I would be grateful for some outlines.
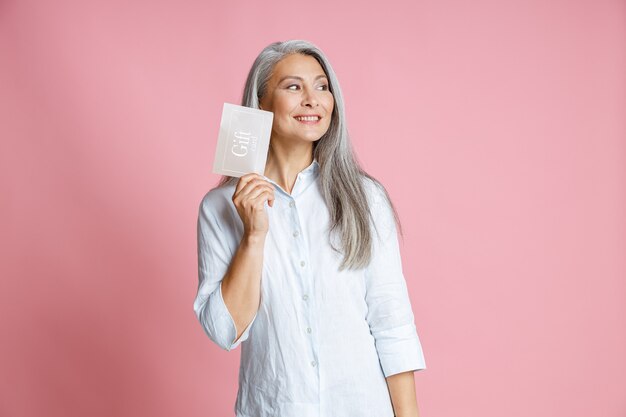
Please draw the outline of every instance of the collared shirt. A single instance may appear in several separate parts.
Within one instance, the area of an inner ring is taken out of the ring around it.
[[[319,163],[315,160],[299,173],[290,195],[272,180],[263,176],[276,187],[273,208],[264,202],[269,221],[269,230],[265,240],[260,305],[254,317],[238,340],[235,323],[223,300],[220,284],[243,235],[243,224],[232,201],[236,185],[228,185],[210,190],[203,198],[199,208],[198,241],[199,285],[193,308],[204,331],[213,342],[228,351],[242,344],[239,374],[239,385],[234,410],[237,417],[394,417],[393,408],[385,378],[399,372],[427,369],[403,274],[395,223],[392,212],[382,193],[371,180],[363,178],[379,235],[373,230],[372,261],[368,267],[357,270],[337,270],[343,256],[333,251],[328,231],[330,215],[319,189]],[[333,240],[334,247],[340,247],[338,240]]]

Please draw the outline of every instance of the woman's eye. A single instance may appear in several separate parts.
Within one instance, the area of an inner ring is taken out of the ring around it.
[[[296,84],[292,84],[287,87],[287,89],[294,90],[292,87],[300,88],[298,87],[300,86]],[[322,85],[319,87],[323,90],[328,90],[328,85],[326,84]]]

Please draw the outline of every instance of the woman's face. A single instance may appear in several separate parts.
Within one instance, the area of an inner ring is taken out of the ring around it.
[[[321,138],[329,128],[335,99],[329,90],[329,82],[322,67],[314,57],[296,53],[287,56],[276,64],[267,86],[266,94],[260,99],[260,108],[274,113],[272,132],[272,141],[303,141],[314,142]],[[302,119],[301,116],[314,116],[319,116],[316,118]]]

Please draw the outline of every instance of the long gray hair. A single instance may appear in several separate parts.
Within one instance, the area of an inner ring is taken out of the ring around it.
[[[338,80],[335,73],[323,52],[310,42],[302,40],[290,40],[283,42],[274,42],[263,49],[254,62],[247,77],[241,105],[258,109],[260,98],[264,95],[274,67],[278,62],[290,54],[298,53],[314,57],[321,65],[329,81],[329,89],[335,99],[329,129],[320,139],[313,143],[313,155],[318,161],[320,170],[319,175],[321,193],[330,213],[330,233],[340,231],[343,252],[331,245],[333,249],[344,256],[339,269],[358,269],[368,265],[372,255],[372,233],[370,227],[370,219],[375,226],[377,220],[371,218],[370,206],[362,181],[364,177],[369,178],[383,193],[387,202],[392,209],[394,218],[401,236],[402,230],[398,214],[384,186],[361,168],[353,152],[346,125],[344,103]],[[234,185],[239,181],[239,177],[223,176],[217,186]]]

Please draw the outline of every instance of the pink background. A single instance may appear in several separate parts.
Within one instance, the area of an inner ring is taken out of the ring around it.
[[[199,200],[220,178],[210,172],[223,101],[238,103],[247,72],[259,51],[272,41],[300,38],[314,42],[327,53],[343,86],[352,141],[364,168],[386,185],[400,212],[405,234],[402,250],[405,272],[428,369],[415,374],[421,416],[584,416],[623,417],[626,413],[626,82],[626,9],[624,1],[429,1],[364,5],[358,1],[279,2],[121,1],[58,1],[6,0],[0,3],[0,180],[1,198],[0,365],[0,416],[34,416],[233,416],[240,350],[222,351],[204,335],[192,309],[197,284],[196,223]]]

